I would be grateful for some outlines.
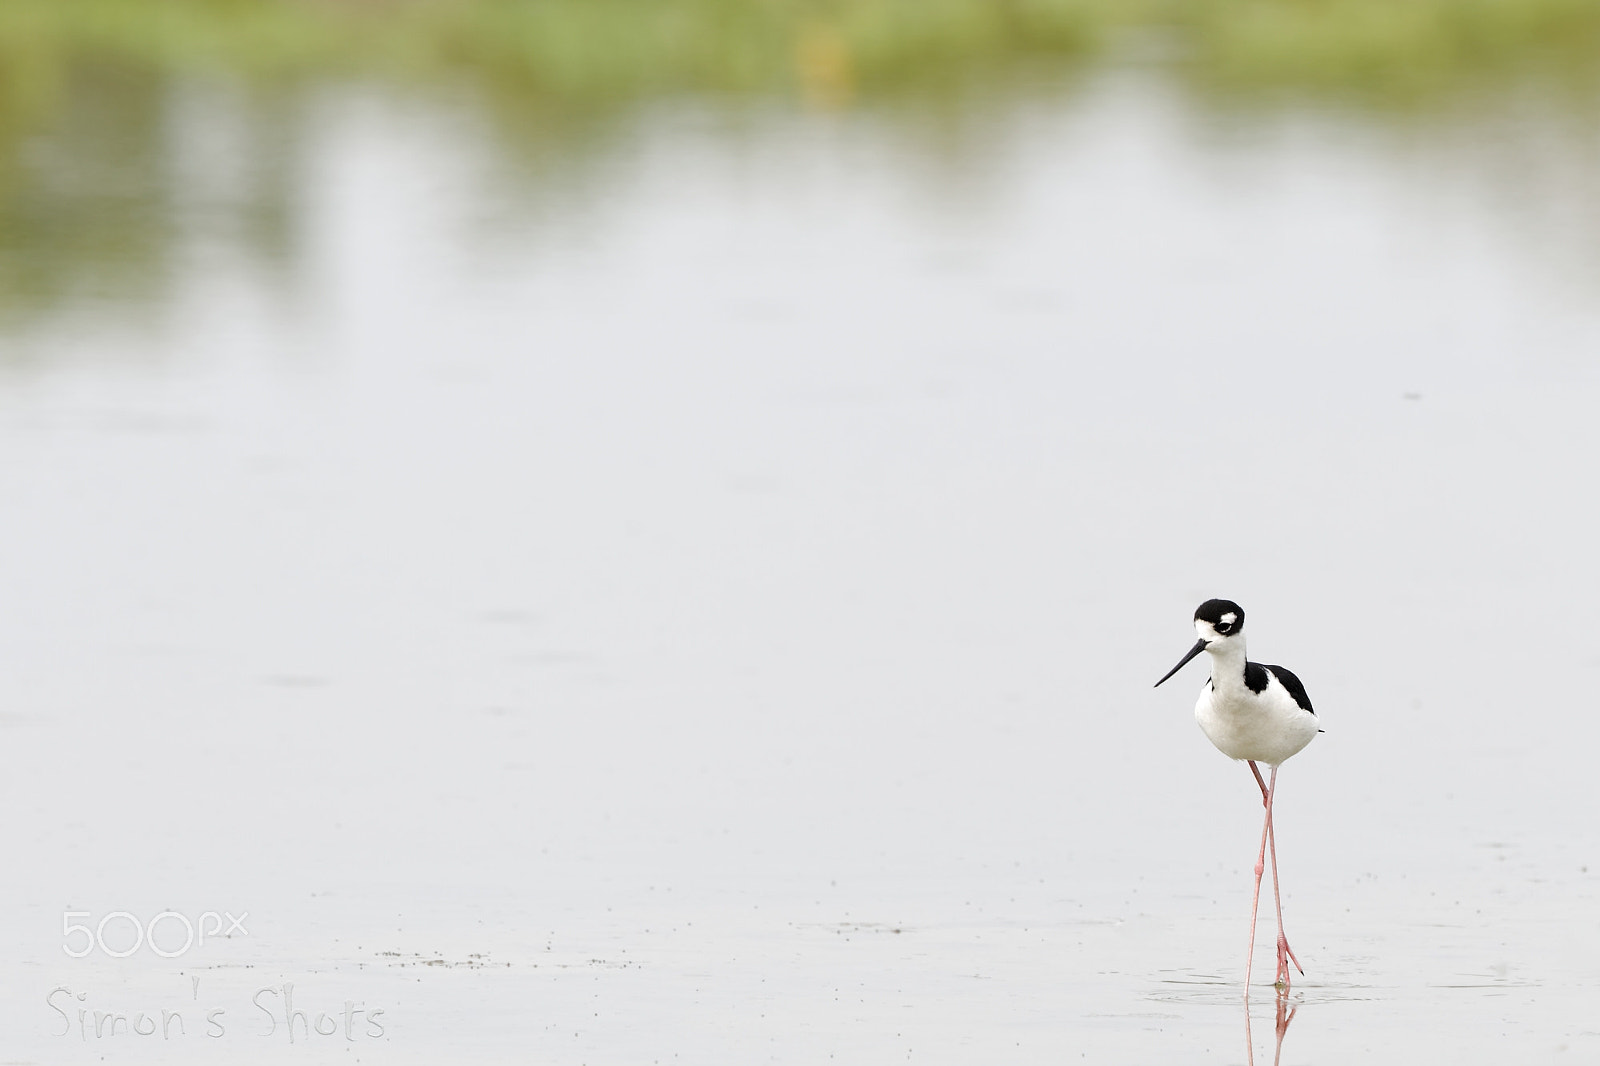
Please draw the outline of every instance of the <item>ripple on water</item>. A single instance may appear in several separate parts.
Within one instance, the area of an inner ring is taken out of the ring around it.
[[[1237,977],[1167,971],[1159,978],[1160,986],[1150,992],[1147,998],[1157,1002],[1236,1007],[1241,1003],[1243,990]],[[1313,1003],[1367,1001],[1387,998],[1394,990],[1369,984],[1301,978],[1296,980],[1287,999],[1294,1006]],[[1270,985],[1253,986],[1252,999],[1256,1002],[1270,1002],[1274,996]]]

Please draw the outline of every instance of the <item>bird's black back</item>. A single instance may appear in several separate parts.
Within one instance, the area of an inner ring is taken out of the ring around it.
[[[1264,673],[1268,671],[1280,681],[1298,706],[1310,713],[1315,714],[1305,686],[1296,675],[1284,667],[1273,665],[1262,665],[1258,667]],[[1247,664],[1247,684],[1249,684],[1249,669],[1258,664]],[[1261,689],[1265,687],[1266,679],[1262,677]],[[1251,685],[1253,692],[1262,690]]]

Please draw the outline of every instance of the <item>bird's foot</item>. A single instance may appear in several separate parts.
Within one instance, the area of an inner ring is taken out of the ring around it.
[[[1289,946],[1285,936],[1281,932],[1278,941],[1281,965],[1284,957],[1293,962],[1296,968],[1303,977],[1305,971]],[[1288,966],[1284,966],[1285,972]]]
[[[1277,967],[1274,987],[1283,993],[1287,993],[1291,984],[1291,974],[1289,968],[1291,960],[1296,968],[1304,976],[1304,971],[1291,949],[1285,936],[1280,933],[1277,942]]]

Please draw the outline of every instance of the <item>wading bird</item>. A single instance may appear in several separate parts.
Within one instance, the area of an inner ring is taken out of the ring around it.
[[[1304,974],[1284,935],[1272,811],[1278,768],[1283,762],[1306,747],[1321,729],[1304,686],[1293,673],[1282,667],[1249,662],[1246,657],[1243,610],[1233,601],[1212,598],[1199,606],[1192,619],[1199,640],[1175,667],[1156,683],[1157,688],[1203,651],[1211,656],[1211,677],[1202,690],[1195,709],[1197,723],[1216,748],[1230,758],[1247,761],[1262,792],[1265,814],[1261,845],[1255,867],[1250,930],[1250,953],[1247,957],[1244,995],[1248,998],[1260,890],[1265,861],[1270,847],[1275,902],[1278,921],[1276,988],[1287,993],[1290,982],[1289,961]],[[1270,767],[1270,778],[1264,781],[1257,763]]]

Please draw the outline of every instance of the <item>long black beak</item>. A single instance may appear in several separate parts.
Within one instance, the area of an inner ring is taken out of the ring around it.
[[[1164,682],[1169,679],[1191,660],[1203,651],[1207,645],[1207,640],[1200,639],[1168,673],[1157,682],[1155,687],[1159,687]]]

